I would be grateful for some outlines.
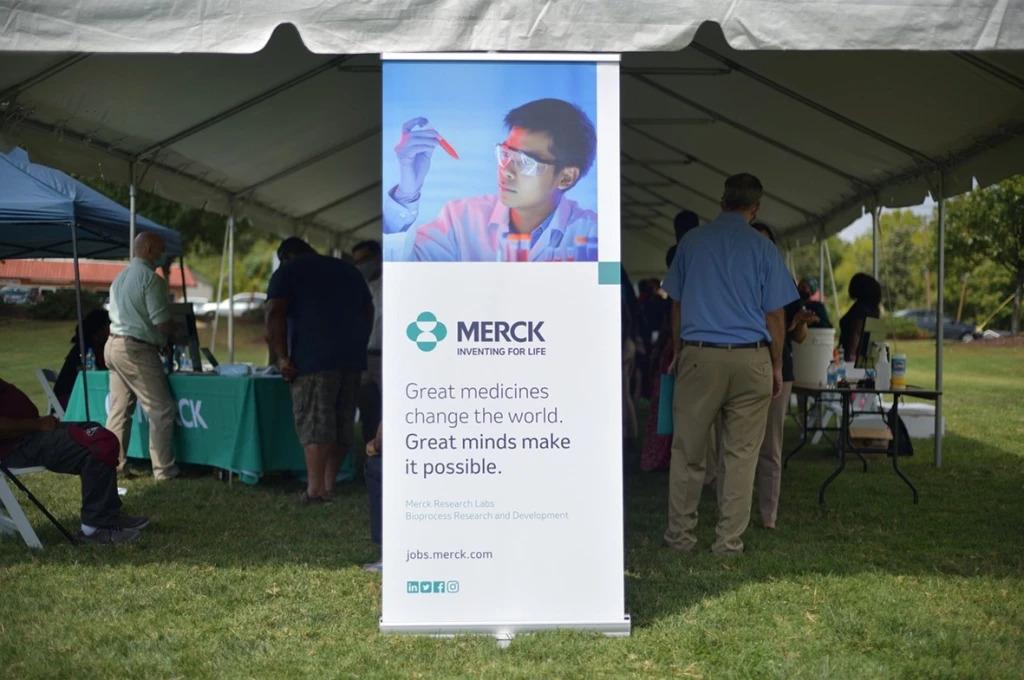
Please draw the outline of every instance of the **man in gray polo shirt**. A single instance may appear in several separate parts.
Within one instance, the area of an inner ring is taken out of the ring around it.
[[[695,549],[698,507],[704,480],[710,429],[720,416],[722,425],[719,451],[723,458],[724,475],[718,500],[719,514],[713,553],[734,555],[743,551],[742,535],[749,522],[755,469],[771,399],[782,391],[782,349],[785,332],[783,307],[799,296],[777,248],[750,226],[759,209],[763,188],[758,179],[748,173],[727,178],[721,202],[722,213],[714,220],[685,234],[663,285],[673,300],[673,330],[677,329],[673,410],[674,430],[670,467],[668,527],[663,538],[667,546],[686,553]]]
[[[141,402],[149,421],[149,446],[154,478],[158,480],[172,479],[180,473],[171,447],[176,410],[158,352],[172,329],[167,283],[153,272],[163,258],[165,245],[161,237],[154,233],[143,232],[135,239],[134,258],[112,283],[110,298],[110,335],[103,352],[109,371],[110,406],[106,426],[120,441],[119,470],[124,468],[129,441],[132,415],[137,401]]]

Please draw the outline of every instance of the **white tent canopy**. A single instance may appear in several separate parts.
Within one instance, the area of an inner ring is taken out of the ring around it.
[[[0,12],[1,50],[182,53],[189,52],[250,53],[262,50],[279,24],[292,23],[313,53],[363,53],[445,51],[559,51],[608,52],[673,51],[687,47],[703,22],[719,23],[730,44],[737,49],[857,50],[864,49],[924,50],[972,50],[1017,49],[1024,47],[1024,7],[1015,0],[812,0],[801,2],[770,0],[587,1],[519,0],[512,2],[377,0],[371,2],[289,3],[261,0],[168,3],[161,0],[23,0]]]
[[[747,52],[730,49],[717,27],[706,26],[689,47],[680,51],[627,54],[623,57],[622,115],[624,260],[629,271],[645,274],[660,272],[664,250],[671,244],[671,217],[679,207],[690,207],[706,218],[714,215],[724,175],[747,170],[761,177],[769,193],[761,215],[791,243],[838,231],[872,205],[897,207],[916,204],[936,189],[939,169],[943,169],[946,196],[969,189],[974,178],[984,185],[1024,170],[1024,54],[1017,52]],[[294,30],[285,27],[257,54],[92,54],[0,52],[0,110],[6,143],[23,145],[39,160],[76,172],[127,181],[133,173],[140,188],[182,202],[251,218],[257,226],[278,233],[304,233],[320,243],[335,246],[379,234],[380,155],[398,131],[380,131],[380,72],[376,55],[326,56],[309,53]],[[20,23],[0,43],[24,48],[28,25]],[[69,24],[65,44],[78,45],[91,32]],[[189,45],[154,41],[151,48],[184,49]],[[1018,19],[1007,15],[998,36]],[[37,44],[51,45],[49,32]],[[791,44],[780,37],[769,45]]]
[[[296,3],[293,9],[265,0],[166,3],[153,0],[25,0],[0,9],[0,147],[19,143],[39,160],[74,172],[123,180],[174,200],[252,219],[257,226],[280,233],[301,233],[334,247],[379,234],[380,158],[399,131],[380,130],[380,72],[376,53],[459,51],[622,52],[622,201],[624,265],[636,276],[662,273],[664,249],[672,243],[671,218],[683,206],[712,217],[725,175],[747,170],[760,176],[768,189],[761,214],[790,244],[838,231],[867,208],[914,205],[930,192],[941,198],[1024,171],[1024,3],[1019,0],[806,0],[693,0],[472,2],[468,0]],[[938,308],[942,308],[943,232],[940,216]],[[941,462],[941,397],[936,406],[936,463]],[[942,342],[937,344],[936,388],[942,389]]]

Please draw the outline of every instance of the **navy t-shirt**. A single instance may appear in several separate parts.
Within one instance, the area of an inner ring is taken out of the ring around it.
[[[289,355],[300,374],[340,369],[361,370],[366,369],[366,349],[372,325],[366,310],[371,304],[371,294],[360,272],[353,266],[337,258],[319,255],[303,255],[285,262],[271,277],[267,294],[269,299],[282,298],[288,299],[288,339]]]

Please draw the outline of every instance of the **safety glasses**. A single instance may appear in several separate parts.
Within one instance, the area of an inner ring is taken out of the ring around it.
[[[521,151],[510,148],[503,143],[500,143],[495,146],[496,159],[499,166],[504,169],[511,164],[516,172],[524,175],[533,176],[541,174],[546,166],[554,166],[556,163],[541,161]]]

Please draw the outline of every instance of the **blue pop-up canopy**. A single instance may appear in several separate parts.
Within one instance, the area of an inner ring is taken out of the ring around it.
[[[0,154],[0,259],[40,257],[73,257],[74,251],[70,226],[77,226],[78,257],[118,259],[129,257],[130,214],[128,209],[86,185],[58,170],[30,162],[27,153],[21,149],[15,149],[7,154]],[[136,230],[160,233],[166,245],[166,253],[174,258],[182,253],[180,234],[140,216],[136,216]]]

